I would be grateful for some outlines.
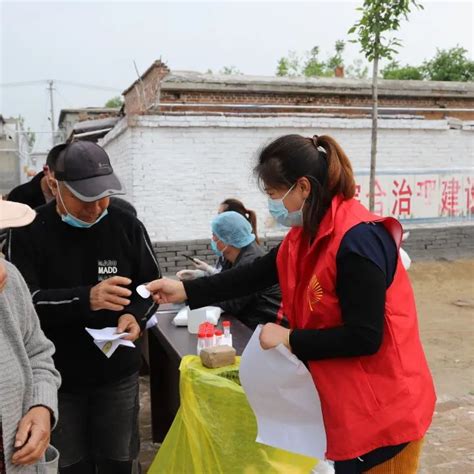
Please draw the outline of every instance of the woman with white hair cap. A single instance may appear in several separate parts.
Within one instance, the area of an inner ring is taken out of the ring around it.
[[[52,356],[55,347],[44,335],[40,327],[38,318],[33,306],[30,292],[24,280],[16,268],[10,263],[0,258],[0,364],[2,368],[0,372],[0,474],[20,473],[24,474],[37,472],[35,463],[41,459],[48,447],[51,429],[57,419],[57,391],[60,384],[60,377],[54,366]],[[35,218],[35,213],[28,205],[0,200],[0,228],[18,227],[30,224]]]
[[[215,216],[211,224],[212,233],[211,248],[218,257],[223,257],[230,263],[230,267],[223,271],[253,262],[256,259],[264,255],[264,250],[258,245],[250,223],[245,217],[234,211],[228,211]],[[259,324],[264,324],[270,322],[280,324],[287,327],[287,321],[281,310],[281,295],[279,286],[275,285],[250,295],[215,304],[225,311],[238,318],[249,327],[253,329]],[[178,272],[178,276],[182,276],[182,272]]]

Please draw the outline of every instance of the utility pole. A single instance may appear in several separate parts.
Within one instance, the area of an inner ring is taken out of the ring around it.
[[[55,133],[55,126],[54,105],[53,96],[54,86],[54,81],[49,79],[48,83],[49,85],[48,89],[50,97],[50,119],[51,123],[52,139],[52,144],[54,147]]]

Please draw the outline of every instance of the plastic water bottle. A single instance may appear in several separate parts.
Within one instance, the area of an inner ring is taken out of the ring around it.
[[[197,348],[197,355],[200,355],[201,350],[204,349],[205,345],[205,334],[203,331],[199,331],[198,335]]]
[[[205,347],[208,348],[213,347],[214,343],[213,344],[214,336],[214,331],[209,329],[208,329],[205,335]]]
[[[227,321],[223,321],[222,326],[223,326],[224,334],[222,340],[222,345],[227,345],[231,347],[232,347],[232,335],[230,331],[231,323],[230,321],[226,320]]]
[[[218,346],[222,345],[223,337],[223,332],[220,330],[216,330],[215,332],[215,336],[216,342],[215,340],[215,345]]]

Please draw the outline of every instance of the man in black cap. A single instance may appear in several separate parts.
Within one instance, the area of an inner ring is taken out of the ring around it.
[[[60,452],[60,472],[66,474],[130,474],[138,472],[139,437],[138,432],[138,374],[141,358],[138,336],[156,308],[151,299],[144,299],[134,290],[137,286],[159,277],[161,273],[144,226],[131,213],[109,205],[110,196],[124,193],[122,185],[114,173],[106,152],[96,144],[89,142],[74,142],[67,145],[59,145],[50,151],[54,174],[51,184],[55,200],[37,209],[38,216],[30,226],[10,231],[6,256],[19,268],[28,284],[44,331],[56,346],[55,363],[63,378],[63,384],[59,393],[59,422],[51,440]],[[126,332],[128,340],[135,341],[135,348],[119,346],[109,359],[104,355],[86,331],[85,327],[94,328],[117,327],[117,332]]]

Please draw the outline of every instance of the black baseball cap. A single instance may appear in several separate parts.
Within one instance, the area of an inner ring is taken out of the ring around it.
[[[123,186],[113,171],[109,158],[105,150],[93,142],[85,141],[77,141],[69,143],[57,145],[50,150],[47,160],[58,181],[63,181],[70,191],[79,199],[86,202],[92,202],[112,195],[125,194]]]

